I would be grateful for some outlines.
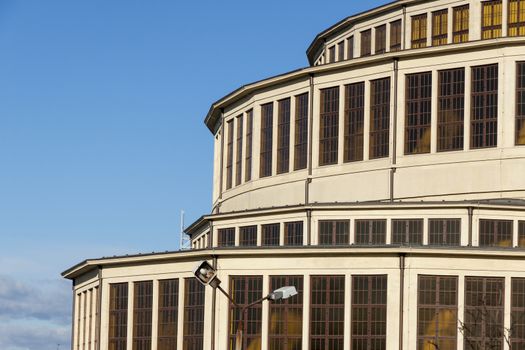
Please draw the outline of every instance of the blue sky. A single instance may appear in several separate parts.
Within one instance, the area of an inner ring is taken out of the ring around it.
[[[60,272],[86,258],[142,252],[173,250],[178,249],[179,213],[183,209],[187,212],[187,223],[210,211],[212,174],[212,136],[202,123],[211,103],[241,85],[308,65],[305,50],[317,33],[347,16],[387,2],[385,1],[358,2],[337,0],[321,4],[317,1],[218,1],[50,0],[0,0],[0,350],[53,350],[70,348],[70,282],[60,278]]]

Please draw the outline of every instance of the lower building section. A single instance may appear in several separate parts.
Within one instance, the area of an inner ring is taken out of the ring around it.
[[[416,350],[467,350],[488,349],[501,350],[525,348],[525,250],[519,249],[452,247],[419,247],[289,247],[241,249],[237,248],[132,256],[88,261],[65,273],[74,281],[75,308],[73,346],[75,350],[107,349],[111,350],[180,349],[188,350],[235,349],[236,331],[240,325],[243,330],[242,349],[379,350],[399,349]],[[206,260],[217,269],[222,288],[231,296],[232,300],[210,286],[201,285],[193,276],[193,270],[201,260]],[[257,303],[242,313],[240,307],[247,306],[276,289],[289,285],[297,287],[298,295],[283,301]]]

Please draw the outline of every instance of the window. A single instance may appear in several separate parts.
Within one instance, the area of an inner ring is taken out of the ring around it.
[[[463,150],[464,144],[464,100],[465,78],[465,71],[463,67],[458,69],[444,70],[438,72],[438,120],[437,151],[439,152],[459,150]]]
[[[512,330],[510,336],[510,349],[523,349],[525,345],[525,278],[511,278],[511,328]]]
[[[463,5],[465,6],[453,7],[453,43],[458,43],[467,42],[469,39],[469,5]]]
[[[246,119],[247,123],[246,130],[247,128],[246,134],[246,138],[245,171],[245,181],[250,181],[252,173],[252,146],[253,138],[252,140],[253,130],[253,110],[251,110],[246,113]]]
[[[290,140],[290,98],[278,101],[278,129],[277,172],[278,174],[285,173],[289,171],[289,162]]]
[[[363,160],[363,146],[364,140],[363,136],[364,120],[364,82],[345,85],[345,118],[344,141],[344,161],[347,162],[358,161]]]
[[[423,242],[423,219],[397,219],[392,221],[392,244],[396,244],[421,245]]]
[[[349,243],[349,220],[342,220],[340,221],[319,221],[319,245],[344,245]]]
[[[235,246],[235,228],[226,228],[224,229],[219,229],[218,232],[218,247],[226,247]]]
[[[411,34],[411,48],[423,48],[427,46],[427,14],[423,14],[412,17]]]
[[[525,247],[525,221],[519,221],[518,224],[518,247],[523,248]]]
[[[333,164],[337,164],[338,158],[338,139],[339,117],[339,87],[332,87],[334,88],[322,89],[321,92],[321,101],[320,124],[320,143],[319,162],[321,166]]]
[[[516,68],[517,72],[516,85],[516,120],[515,143],[517,145],[525,145],[525,62],[517,62],[517,66]]]
[[[335,45],[330,47],[329,47],[328,51],[329,57],[329,63],[333,63],[335,62],[336,54],[336,49]]]
[[[184,308],[183,340],[183,350],[201,350],[203,347],[204,319],[205,295],[205,286],[200,283],[196,278],[185,278],[185,285]]]
[[[457,336],[458,278],[455,276],[428,276],[418,275],[418,343],[417,350],[423,350],[433,348],[443,350],[457,350]]]
[[[158,350],[167,350],[176,349],[177,343],[178,313],[179,285],[179,279],[170,279],[168,280],[163,280],[159,281],[159,300],[158,323]]]
[[[227,153],[226,174],[227,174],[226,189],[228,189],[232,188],[233,176],[233,145],[234,123],[233,119],[227,122],[228,135],[227,148]]]
[[[371,85],[370,128],[370,159],[388,157],[389,153],[389,139],[390,117],[390,78],[383,78],[385,79],[373,80],[371,81]]]
[[[351,59],[354,58],[354,37],[352,36],[347,39],[347,59]]]
[[[508,36],[525,36],[525,0],[509,0],[508,27]]]
[[[338,61],[342,61],[344,60],[345,48],[345,43],[346,42],[342,41],[337,44],[338,56]]]
[[[237,306],[230,301],[229,306],[229,350],[235,350],[235,340],[237,327],[241,317],[241,308],[263,297],[262,290],[263,280],[262,276],[230,276],[230,293]],[[262,324],[262,303],[258,303],[246,310],[242,321],[243,327],[242,349],[259,349],[261,336]]]
[[[352,325],[351,348],[365,350],[386,350],[387,288],[387,275],[367,276],[352,276],[352,306],[351,310],[352,316]]]
[[[296,222],[289,222],[284,224],[284,246],[298,246],[303,245],[303,223],[301,220]]]
[[[455,246],[460,246],[461,230],[461,219],[429,219],[429,244],[432,245]]]
[[[110,284],[109,318],[109,334],[108,336],[109,350],[125,350],[127,342],[127,326],[128,304],[128,283],[119,283],[117,284]]]
[[[386,24],[382,25],[375,28],[375,54],[380,54],[385,52],[386,50]]]
[[[261,106],[261,136],[260,171],[260,177],[271,176],[272,172],[272,154],[273,132],[273,103],[269,103]]]
[[[268,333],[270,350],[284,350],[288,349],[301,350],[302,346],[302,330],[303,308],[303,276],[270,276],[270,290],[274,290],[284,286],[295,286],[298,293],[297,295],[288,299],[276,301],[269,304],[269,329]]]
[[[147,350],[151,349],[152,321],[153,284],[153,282],[151,281],[134,282],[134,293],[133,316],[133,350]]]
[[[479,246],[492,247],[512,247],[513,225],[513,220],[492,220],[480,219],[479,224]]]
[[[276,223],[277,224],[268,224],[262,225],[262,246],[279,246],[280,244],[280,224]]]
[[[344,310],[345,276],[311,276],[310,307],[310,350],[342,350],[344,347]]]
[[[242,246],[257,246],[257,225],[252,225],[254,226],[250,226],[240,227],[239,232],[239,245]]]
[[[369,56],[371,53],[371,29],[361,32],[361,47],[360,56],[362,57]]]
[[[237,117],[237,137],[236,144],[237,148],[236,163],[236,184],[237,186],[241,184],[242,180],[242,160],[243,138],[243,116],[241,115]]]
[[[355,244],[364,245],[379,245],[386,244],[386,220],[381,219],[379,220],[373,220],[359,219],[355,221]]]
[[[307,93],[296,96],[295,124],[295,141],[294,164],[294,170],[306,169],[307,165],[308,137],[308,128],[309,94]]]
[[[402,31],[401,20],[397,20],[395,21],[390,23],[390,51],[392,52],[401,50],[401,40],[402,34],[401,36]]]
[[[432,72],[412,74],[406,76],[406,108],[405,131],[405,154],[418,154],[430,152],[431,126],[431,105],[432,83]]]
[[[492,0],[488,1],[482,2],[482,32],[481,39],[487,39],[498,38],[502,36],[502,0]]]
[[[448,38],[448,9],[437,11],[432,13],[432,45],[435,46],[446,45]]]
[[[498,350],[503,350],[504,312],[504,278],[474,277],[465,277],[465,285],[464,346],[465,350],[485,349]]]
[[[497,147],[497,136],[498,92],[498,64],[492,65],[473,67],[472,72],[471,123],[471,148]]]

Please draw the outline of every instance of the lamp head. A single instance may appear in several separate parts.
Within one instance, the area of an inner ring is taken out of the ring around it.
[[[285,286],[273,291],[270,295],[269,299],[275,301],[283,299],[287,299],[298,294],[297,290],[296,290],[295,286]]]
[[[201,261],[193,271],[196,278],[204,285],[209,285],[215,288],[222,282],[217,278],[216,274],[216,270],[206,261]]]

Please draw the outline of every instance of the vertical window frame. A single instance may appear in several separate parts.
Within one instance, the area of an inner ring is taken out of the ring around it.
[[[278,223],[274,223],[272,224],[263,224],[261,227],[261,245],[266,247],[279,246],[280,244],[280,224]]]
[[[455,219],[445,218],[441,219],[439,218],[437,219],[429,219],[428,224],[428,244],[438,246],[461,246],[461,219]]]
[[[390,52],[394,52],[399,51],[402,49],[402,39],[401,41],[402,35],[402,21],[403,20],[399,19],[398,20],[390,22]]]
[[[387,219],[356,219],[354,222],[355,229],[354,227],[354,244],[359,245],[386,245],[387,225]]]
[[[453,7],[453,24],[452,43],[461,43],[469,41],[469,25],[470,11],[469,4]]]
[[[384,24],[374,28],[375,34],[375,47],[374,54],[381,54],[386,52],[386,24]]]
[[[294,154],[294,171],[305,169],[307,168],[308,160],[308,146],[309,102],[309,92],[298,95],[295,98],[295,131]]]
[[[251,181],[252,177],[252,164],[253,142],[253,109],[246,111],[246,141],[245,167],[245,182]]]
[[[183,349],[188,350],[200,350],[203,348],[204,334],[204,321],[205,299],[205,286],[198,281],[195,277],[190,278],[185,278],[184,302],[183,333]]]
[[[235,228],[221,228],[223,229],[218,229],[217,233],[218,235],[217,247],[231,247],[235,246]]]
[[[339,86],[319,90],[320,92],[321,99],[320,114],[319,147],[319,166],[333,165],[338,163],[338,150],[339,128],[339,98],[340,94],[339,90]]]
[[[242,182],[242,163],[243,159],[242,155],[243,145],[243,114],[237,116],[236,120],[237,126],[236,137],[237,135],[236,144],[236,167],[235,165],[236,171],[236,179],[235,183],[238,187]]]
[[[362,161],[364,154],[364,126],[365,104],[365,82],[359,82],[353,84],[345,85],[345,102],[344,119],[344,162]]]
[[[133,305],[133,325],[132,348],[134,350],[147,350],[151,349],[152,331],[152,316],[153,294],[153,281],[139,281],[132,283],[134,284]]]
[[[432,12],[432,46],[440,46],[448,44],[448,9],[443,9],[441,10]]]
[[[513,227],[514,223],[513,220],[487,219],[479,219],[479,241],[478,245],[481,247],[496,247],[511,248],[513,245]]]
[[[427,13],[416,15],[411,17],[411,49],[423,48],[427,47],[427,37],[428,35],[427,30],[427,25],[428,17]]]
[[[508,19],[507,23],[508,27],[508,36],[510,37],[525,36],[525,0],[508,0]]]
[[[179,298],[179,279],[168,279],[164,280],[159,280],[158,305],[158,330],[157,334],[158,344],[158,350],[168,350],[176,348],[177,344],[178,328],[178,322],[179,308],[178,304]]]
[[[525,61],[516,62],[516,94],[515,115],[515,145],[520,146],[525,145]]]
[[[278,126],[277,159],[277,174],[289,173],[290,164],[290,124],[291,102],[291,98],[286,98],[278,101]]]
[[[303,246],[304,242],[303,221],[295,221],[291,222],[284,222],[284,246]]]
[[[486,1],[481,1],[481,39],[484,40],[497,38],[502,37],[503,7],[502,0],[490,0]]]
[[[128,289],[129,287],[127,282],[122,283],[114,283],[110,284],[109,320],[108,333],[108,343],[109,349],[126,349],[127,343],[128,308],[128,300],[129,294]]]
[[[273,102],[268,103],[261,105],[261,133],[260,160],[260,178],[272,176],[273,154],[273,108],[274,110]]]
[[[360,57],[366,57],[371,55],[372,53],[371,37],[372,33],[371,34],[371,29],[366,29],[368,30],[365,30],[360,33],[361,37]]]
[[[227,150],[226,173],[226,190],[232,189],[233,183],[233,160],[234,154],[233,156],[234,134],[234,119],[227,120],[227,130],[228,134],[227,145]]]
[[[391,240],[392,244],[407,245],[416,245],[418,246],[423,245],[424,223],[424,219],[392,219],[392,238]]]
[[[438,71],[438,119],[437,124],[438,128],[437,133],[437,152],[459,151],[464,149],[464,126],[465,120],[464,116],[465,110],[465,68],[452,69]]]
[[[432,72],[421,72],[423,73],[406,74],[406,87],[405,130],[405,141],[404,154],[409,155],[430,153],[431,147],[431,134],[432,102]]]
[[[391,90],[390,77],[370,81],[370,120],[369,143],[369,158],[372,159],[384,158],[389,157],[390,153],[390,100]]]
[[[498,63],[472,67],[471,87],[471,110],[470,143],[471,149],[476,149],[497,147],[498,143],[498,100],[499,68]],[[479,105],[477,101],[481,102]]]
[[[318,225],[318,230],[319,236],[318,245],[323,246],[345,245],[349,245],[350,225],[350,220],[319,220]]]
[[[246,247],[253,247],[257,246],[257,229],[258,229],[257,225],[252,225],[248,226],[241,226],[239,229],[239,246]]]

